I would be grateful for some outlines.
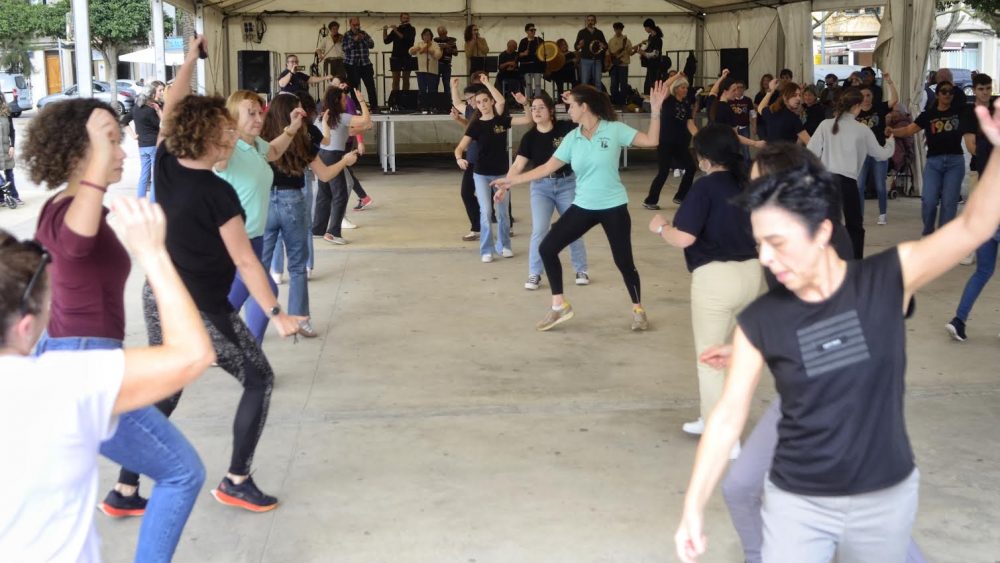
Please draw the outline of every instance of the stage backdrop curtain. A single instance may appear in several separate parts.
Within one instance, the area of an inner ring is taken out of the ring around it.
[[[812,2],[804,1],[779,6],[777,10],[781,26],[784,33],[784,47],[785,67],[791,70],[796,80],[803,83],[813,83],[813,52],[812,13]]]

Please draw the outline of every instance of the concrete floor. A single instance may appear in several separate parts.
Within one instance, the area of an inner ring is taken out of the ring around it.
[[[209,477],[175,557],[183,562],[674,562],[672,541],[697,441],[681,433],[680,424],[697,416],[697,390],[688,301],[689,278],[680,252],[666,247],[645,229],[651,213],[637,206],[654,171],[649,164],[638,164],[623,174],[632,202],[634,247],[652,329],[644,334],[629,331],[629,302],[601,231],[586,236],[593,285],[566,289],[578,316],[549,334],[532,328],[548,306],[548,282],[537,293],[524,290],[530,217],[526,187],[514,188],[515,258],[482,265],[475,244],[459,241],[468,228],[458,196],[459,173],[441,162],[402,161],[398,175],[383,176],[368,156],[360,173],[376,203],[373,209],[348,214],[361,228],[346,233],[351,245],[335,248],[318,241],[316,274],[309,287],[313,320],[322,337],[293,343],[269,334],[264,346],[278,376],[268,423],[257,453],[255,481],[283,502],[273,513],[252,514],[219,505],[208,494],[227,469],[238,383],[219,369],[211,369],[187,391],[173,419],[202,454]],[[999,559],[1000,401],[994,362],[1000,358],[1000,295],[994,282],[977,302],[966,343],[953,343],[943,331],[972,267],[959,267],[921,293],[916,315],[909,323],[909,431],[922,473],[921,506],[914,535],[931,562],[991,562]],[[869,253],[919,233],[919,200],[890,201],[890,226],[869,226]],[[719,494],[708,509],[709,562],[740,562],[740,547]],[[107,562],[131,561],[139,520],[114,521],[96,514]],[[28,236],[45,194],[22,180],[23,210],[0,209],[0,227]],[[142,272],[135,270],[127,288],[128,344],[139,345],[146,341],[139,299]],[[136,147],[130,141],[126,177],[110,195],[130,194],[137,177]],[[754,403],[753,422],[774,394],[766,379]],[[117,472],[101,461],[101,495],[113,482]]]

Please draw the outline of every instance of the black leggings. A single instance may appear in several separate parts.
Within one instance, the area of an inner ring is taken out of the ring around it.
[[[860,199],[858,195],[859,189],[856,180],[841,175],[834,174],[840,188],[845,228],[851,240],[854,258],[859,260],[863,258],[865,232]]]
[[[236,413],[233,426],[233,447],[229,472],[236,475],[249,475],[255,451],[266,422],[274,379],[273,371],[261,348],[236,311],[226,313],[212,314],[201,311],[201,316],[212,342],[219,366],[239,381],[244,388]],[[162,344],[162,331],[159,314],[151,288],[148,283],[143,286],[142,298],[149,345],[153,346]],[[178,405],[183,390],[155,404],[157,408],[169,417]],[[119,481],[124,484],[138,484],[138,475],[122,469]]]
[[[342,172],[328,182],[319,181],[317,191],[312,230],[313,236],[322,236],[325,232],[337,237],[341,236],[342,221],[346,213],[349,196],[345,172]],[[345,153],[340,151],[319,150],[319,157],[324,164],[329,165],[340,161]]]
[[[684,172],[679,188],[673,199],[683,200],[690,188],[695,173],[696,165],[687,144],[672,144],[668,143],[659,145],[657,149],[658,155],[658,173],[651,183],[648,194],[643,203],[650,205],[654,205],[658,203],[661,191],[672,169],[678,169],[683,168]]]
[[[559,253],[570,244],[580,238],[593,227],[598,224],[602,226],[609,241],[614,261],[620,271],[633,303],[640,303],[640,278],[634,264],[631,242],[631,219],[626,205],[600,210],[587,210],[579,207],[574,204],[555,222],[539,246],[539,253],[543,262],[553,295],[559,295],[563,293],[562,271]]]

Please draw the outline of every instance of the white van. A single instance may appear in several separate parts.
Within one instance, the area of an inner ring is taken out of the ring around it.
[[[0,73],[0,89],[10,107],[12,117],[19,117],[23,111],[30,110],[33,106],[33,97],[30,85],[24,75],[18,74]]]

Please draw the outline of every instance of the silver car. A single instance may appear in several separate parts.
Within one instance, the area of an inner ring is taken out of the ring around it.
[[[23,74],[18,74],[0,73],[0,89],[10,107],[12,117],[19,117],[23,111],[30,110],[32,106],[32,93],[30,85]]]
[[[111,103],[111,87],[109,83],[98,81],[93,81],[93,88],[94,97],[110,104],[119,115],[130,113],[134,105],[134,97],[131,91],[119,88],[116,103]],[[40,110],[46,105],[53,102],[79,97],[78,89],[78,85],[74,85],[61,92],[48,95],[38,100],[36,107]]]

